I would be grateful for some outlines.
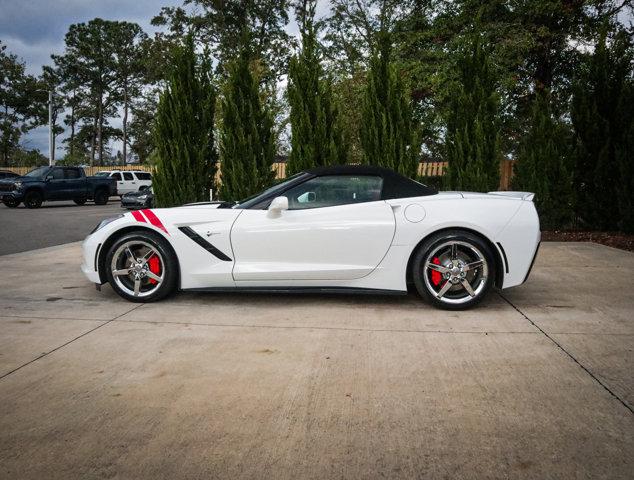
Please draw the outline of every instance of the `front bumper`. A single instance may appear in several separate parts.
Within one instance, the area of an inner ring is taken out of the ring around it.
[[[22,201],[24,197],[23,192],[16,190],[12,191],[1,191],[0,194],[0,198],[3,202],[5,199],[9,200]]]
[[[121,207],[124,208],[130,209],[141,208],[147,208],[149,207],[149,203],[148,199],[143,200],[133,199],[126,199],[122,198],[121,201]]]
[[[103,283],[98,272],[97,255],[102,245],[95,237],[94,235],[89,235],[84,241],[82,245],[82,253],[83,261],[81,266],[81,270],[88,279],[90,281],[99,285]]]

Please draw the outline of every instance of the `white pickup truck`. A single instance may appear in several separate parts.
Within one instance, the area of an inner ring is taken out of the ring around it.
[[[116,181],[117,195],[121,196],[131,192],[137,192],[152,187],[152,173],[141,171],[131,171],[111,170],[109,171],[100,171],[94,176],[101,177],[108,177],[112,178]]]

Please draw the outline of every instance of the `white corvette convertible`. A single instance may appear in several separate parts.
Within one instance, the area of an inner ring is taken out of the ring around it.
[[[540,242],[539,220],[529,192],[494,192],[487,194],[460,192],[441,192],[382,168],[367,166],[335,166],[316,168],[291,177],[260,194],[236,204],[215,202],[186,205],[176,208],[135,211],[102,221],[84,242],[82,270],[88,278],[99,286],[107,282],[122,298],[139,302],[157,301],[178,289],[194,291],[291,291],[348,292],[405,294],[412,283],[420,295],[439,307],[450,309],[464,309],[477,304],[493,286],[507,288],[522,284],[528,276]]]

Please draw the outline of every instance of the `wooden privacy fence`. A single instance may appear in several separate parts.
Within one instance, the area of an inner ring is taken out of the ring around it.
[[[120,170],[124,171],[137,170],[150,172],[154,172],[154,166],[146,165],[128,165],[124,166],[103,166],[83,167],[87,176],[94,175],[99,171],[110,170]],[[422,162],[419,164],[418,175],[425,177],[436,177],[443,176],[447,167],[447,162]],[[500,163],[500,190],[508,190],[510,187],[510,181],[512,177],[513,167],[515,161],[505,160]],[[286,162],[277,162],[272,165],[272,169],[275,171],[276,179],[282,179],[286,177]],[[9,170],[21,175],[25,174],[35,167],[0,167],[0,169]],[[220,168],[215,179],[219,181],[221,177]]]

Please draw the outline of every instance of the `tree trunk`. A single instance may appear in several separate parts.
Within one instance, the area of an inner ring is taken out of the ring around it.
[[[128,108],[128,104],[127,85],[124,89],[124,108],[123,123],[122,127],[123,131],[123,165],[126,165],[127,161],[127,128]]]
[[[4,166],[8,166],[8,147],[9,143],[10,133],[7,132],[3,139],[2,146],[2,165]],[[5,104],[4,109],[4,115],[6,119],[8,116],[8,105]]]
[[[91,140],[91,161],[90,163],[91,167],[94,166],[95,161],[96,143],[96,134],[97,130],[98,120],[97,116],[94,117],[93,126],[93,130]]]
[[[97,144],[99,159],[99,165],[103,167],[103,151],[102,138],[103,116],[103,98],[101,92],[99,96],[98,108],[98,112],[97,119],[98,117],[97,128]]]
[[[75,110],[76,94],[74,90],[73,93],[71,106],[70,123],[71,132],[70,133],[70,146],[69,151],[71,158],[73,157],[74,149],[75,126]]]

